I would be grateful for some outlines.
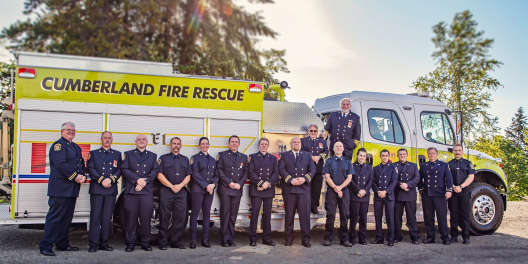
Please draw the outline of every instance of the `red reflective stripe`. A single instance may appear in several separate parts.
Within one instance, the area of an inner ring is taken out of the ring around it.
[[[20,183],[48,183],[48,180],[20,180]]]
[[[32,147],[31,166],[31,173],[45,173],[46,169],[46,158],[47,144],[45,143],[32,143]]]
[[[82,155],[85,162],[85,166],[86,166],[86,162],[87,162],[90,150],[90,146],[92,145],[88,144],[79,144],[77,145],[81,148],[82,152]]]

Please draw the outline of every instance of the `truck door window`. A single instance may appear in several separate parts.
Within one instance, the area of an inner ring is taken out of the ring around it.
[[[422,112],[421,114],[421,118],[422,132],[425,139],[431,142],[450,145],[454,145],[454,139],[453,132],[450,125],[446,115],[442,113]]]
[[[374,138],[378,140],[383,141],[400,144],[404,144],[404,135],[398,115],[393,111],[389,110],[375,109],[370,109],[368,112],[368,119],[369,129],[370,135]]]

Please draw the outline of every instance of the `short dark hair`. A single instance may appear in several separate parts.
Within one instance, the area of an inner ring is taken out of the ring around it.
[[[383,149],[380,153],[380,158],[382,154],[383,153],[385,152],[389,154],[390,157],[390,153],[387,149]]]
[[[240,144],[240,139],[237,135],[233,135],[229,137],[228,144],[230,142],[232,138],[237,138]]]
[[[434,147],[429,147],[427,150],[428,153],[430,150],[435,150],[436,153],[438,153],[438,150]]]
[[[456,144],[453,146],[453,150],[455,147],[461,147],[463,150],[463,146],[460,144]]]
[[[110,134],[113,138],[113,134],[109,131],[105,131],[101,133],[101,139],[102,139],[105,133],[110,133]]]
[[[176,139],[180,141],[180,145],[182,141],[181,140],[179,137],[173,137],[172,139],[171,137],[170,144],[172,144],[172,142],[175,138]]]
[[[269,145],[269,139],[268,139],[264,137],[262,137],[261,139],[260,137],[259,144],[260,146],[261,141],[266,141]]]
[[[358,149],[358,150],[356,154],[357,155],[359,155],[360,152],[365,152],[365,154],[367,154],[367,150],[365,148],[362,148]]]
[[[206,137],[202,137],[199,139],[199,143],[200,145],[202,140],[207,140],[209,144],[209,139]]]
[[[399,149],[397,153],[399,154],[401,151],[405,151],[408,155],[408,153],[407,149],[403,148]]]

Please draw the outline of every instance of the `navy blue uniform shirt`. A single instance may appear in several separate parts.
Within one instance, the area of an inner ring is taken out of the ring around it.
[[[420,180],[418,188],[424,190],[422,191],[427,191],[427,196],[445,196],[445,192],[452,192],[453,185],[453,181],[451,173],[448,164],[442,161],[438,160],[432,163],[430,161],[420,164]]]
[[[468,160],[463,158],[459,158],[461,159],[453,159],[448,163],[453,179],[453,185],[455,186],[459,186],[467,179],[469,175],[474,174],[472,175],[476,174],[475,168],[471,161]]]
[[[191,180],[191,191],[193,192],[206,193],[206,189],[209,184],[214,184],[216,187],[218,184],[219,178],[216,172],[216,160],[208,154],[204,154],[201,150],[199,153],[192,156],[190,161],[192,173]]]
[[[75,181],[75,178],[79,175],[86,175],[85,163],[82,154],[81,148],[75,142],[70,142],[62,137],[55,142],[54,142],[49,151],[50,175],[48,186],[48,196],[53,197],[78,197],[80,188],[80,184]]]
[[[120,152],[111,148],[107,150],[101,147],[100,149],[92,150],[90,153],[87,163],[87,170],[91,179],[89,193],[92,194],[100,194],[117,195],[117,184],[121,174],[121,167],[122,157]],[[107,188],[103,187],[102,182],[106,179],[111,179],[111,187]]]
[[[122,170],[122,174],[125,178],[124,185],[124,194],[153,194],[153,183],[157,176],[159,169],[157,158],[158,155],[145,149],[142,153],[138,148],[125,152],[121,168]],[[147,185],[139,192],[135,190],[138,178],[145,178]]]
[[[250,183],[249,190],[249,195],[259,197],[275,197],[275,186],[279,176],[278,161],[276,157],[268,153],[264,154],[257,152],[249,156],[249,167],[248,167]],[[268,189],[260,191],[256,190],[267,181],[270,186]]]
[[[355,171],[352,164],[350,160],[342,156],[339,158],[337,156],[333,156],[326,161],[323,171],[324,174],[329,174],[333,182],[337,185],[341,185],[346,180],[348,175],[354,175]],[[340,164],[342,169],[342,173],[340,176],[339,173],[338,164]],[[340,159],[340,163],[338,160]]]
[[[344,117],[342,111],[338,111],[330,114],[326,124],[325,129],[329,135],[330,141],[330,149],[333,149],[335,142],[339,141],[343,143],[345,150],[349,151],[353,151],[358,144],[359,144],[361,133],[360,119],[359,116],[351,111],[348,112]]]
[[[398,182],[397,179],[398,179],[396,166],[390,163],[387,163],[384,165],[381,163],[373,168],[374,174],[374,178],[372,188],[375,193],[374,198],[376,200],[383,200],[377,194],[378,191],[387,191],[385,199],[391,200],[395,200],[394,194],[394,190]]]
[[[321,138],[316,138],[312,139],[308,136],[309,137],[302,138],[301,141],[301,150],[303,151],[310,152],[312,156],[320,156],[321,158],[317,164],[316,165],[316,172],[314,173],[323,173],[323,168],[325,161],[325,159],[328,155],[329,150],[328,149],[327,141]]]
[[[308,152],[300,151],[298,153],[298,158],[296,159],[293,151],[288,151],[280,154],[279,165],[279,173],[284,183],[280,185],[284,193],[310,193],[310,183],[315,173],[315,165],[312,159],[312,155]],[[291,184],[291,180],[302,177],[306,181],[301,185],[295,186]]]
[[[355,173],[350,184],[350,191],[354,194],[351,197],[351,201],[367,202],[368,204],[370,197],[370,191],[372,186],[372,182],[374,178],[374,173],[372,168],[373,167],[366,163],[360,164],[359,162],[355,162],[353,165]],[[362,190],[366,190],[366,195],[360,198],[356,195]]]

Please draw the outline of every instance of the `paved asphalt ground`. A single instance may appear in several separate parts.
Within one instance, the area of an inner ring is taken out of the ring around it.
[[[212,229],[211,248],[204,248],[199,245],[196,249],[171,249],[161,251],[153,245],[153,252],[145,252],[138,246],[132,254],[124,251],[125,246],[121,238],[114,238],[109,242],[114,248],[113,252],[88,253],[88,240],[86,231],[72,231],[70,238],[71,245],[81,247],[81,252],[57,252],[57,257],[46,257],[39,254],[38,243],[43,234],[42,230],[19,229],[15,226],[0,226],[0,263],[128,263],[253,263],[257,264],[300,263],[453,263],[528,263],[528,202],[510,202],[500,229],[494,235],[475,237],[471,237],[471,245],[455,244],[448,246],[439,243],[428,245],[412,245],[406,231],[404,240],[393,247],[382,245],[357,245],[351,248],[339,247],[339,238],[335,239],[331,247],[322,246],[324,231],[322,225],[317,225],[312,231],[312,248],[308,249],[300,246],[300,233],[297,231],[293,247],[284,247],[284,234],[280,232],[273,232],[273,238],[277,243],[277,247],[268,247],[260,244],[256,247],[248,247],[247,233],[242,228],[236,235],[237,248],[222,248],[218,240],[218,228]],[[373,224],[369,224],[368,241],[375,236]],[[425,237],[425,228],[421,223],[419,227],[422,238]],[[188,245],[188,229],[184,235],[183,241]],[[436,242],[440,242],[439,234]]]

